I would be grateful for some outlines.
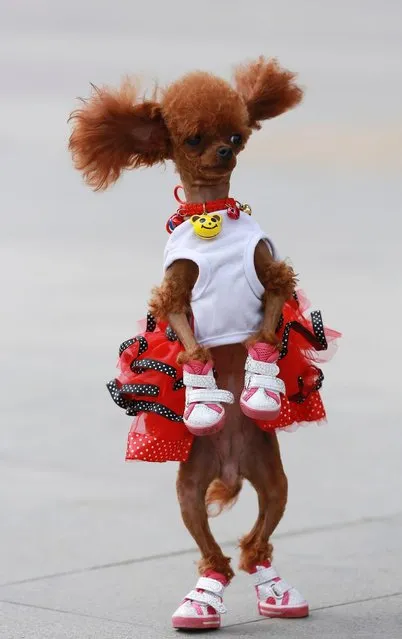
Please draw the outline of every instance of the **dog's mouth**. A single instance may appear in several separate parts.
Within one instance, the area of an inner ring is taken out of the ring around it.
[[[213,230],[217,228],[218,228],[218,224],[214,224],[216,225],[210,226],[201,225],[201,229],[202,228],[206,230]]]
[[[217,175],[222,176],[226,176],[231,174],[236,165],[236,157],[232,156],[231,160],[228,162],[220,162],[212,164],[206,164],[202,165],[202,172],[206,175],[216,176]]]

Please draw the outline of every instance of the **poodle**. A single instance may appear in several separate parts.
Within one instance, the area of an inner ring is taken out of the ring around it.
[[[236,68],[233,85],[207,72],[192,72],[147,99],[141,97],[135,83],[126,80],[118,90],[93,87],[92,95],[71,116],[73,127],[69,144],[75,166],[82,173],[87,184],[96,190],[108,189],[126,170],[172,161],[179,175],[185,199],[180,198],[176,187],[177,211],[167,221],[168,238],[164,258],[164,281],[152,291],[147,320],[140,335],[124,341],[119,350],[121,374],[107,385],[113,400],[134,418],[127,445],[127,458],[158,462],[179,461],[177,492],[183,521],[201,551],[198,582],[182,601],[172,618],[175,629],[219,629],[224,611],[223,594],[234,575],[230,558],[225,556],[212,533],[207,519],[215,506],[215,514],[234,503],[246,478],[258,494],[258,517],[252,529],[240,539],[240,568],[251,575],[260,614],[267,617],[305,617],[310,610],[301,593],[281,579],[272,564],[272,535],[284,514],[287,498],[287,484],[276,432],[302,422],[318,422],[326,417],[319,391],[323,378],[314,354],[325,350],[338,334],[324,327],[318,310],[306,316],[307,301],[296,289],[297,278],[291,266],[281,259],[273,242],[260,227],[248,207],[230,196],[230,178],[251,134],[261,128],[262,122],[282,114],[299,104],[303,96],[293,73],[280,67],[276,60],[262,58]]]

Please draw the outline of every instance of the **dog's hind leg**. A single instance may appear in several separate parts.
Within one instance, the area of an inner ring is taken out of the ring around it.
[[[287,499],[287,480],[283,469],[276,435],[264,433],[265,445],[260,445],[246,465],[244,475],[252,483],[258,494],[259,511],[257,520],[251,532],[243,537],[240,542],[241,553],[240,568],[251,574],[253,582],[256,587],[258,608],[261,615],[269,617],[306,617],[309,613],[308,604],[299,592],[281,579],[275,569],[271,564],[273,548],[270,542],[270,538],[280,521],[284,513]]]
[[[177,490],[179,502],[184,523],[200,549],[201,557],[199,564],[199,571],[201,575],[195,587],[186,597],[172,617],[172,623],[175,628],[190,629],[210,629],[220,627],[221,615],[225,610],[222,599],[225,588],[234,574],[230,566],[230,559],[224,556],[209,527],[207,509],[205,500],[208,487],[215,477],[218,469],[214,459],[214,451],[207,438],[198,438],[194,443],[190,460],[180,466],[177,482]]]
[[[241,553],[240,562],[240,569],[251,572],[255,566],[271,560],[273,548],[269,540],[272,534],[282,518],[285,510],[287,499],[287,480],[282,465],[277,437],[273,434],[261,433],[262,437],[258,447],[243,470],[245,478],[249,480],[257,492],[259,510],[257,520],[252,530],[240,540]]]
[[[213,461],[214,457],[214,449],[208,445],[210,441],[196,439],[193,445],[192,454],[188,462],[181,464],[177,480],[177,492],[183,520],[185,525],[200,549],[201,557],[199,564],[199,571],[201,575],[211,570],[222,574],[230,581],[234,574],[230,566],[230,559],[224,556],[221,549],[213,536],[209,525],[206,501],[207,490],[212,481],[217,477],[218,467]]]

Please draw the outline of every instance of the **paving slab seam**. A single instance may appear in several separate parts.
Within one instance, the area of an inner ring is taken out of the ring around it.
[[[392,593],[385,595],[381,595],[344,602],[311,608],[310,609],[310,613],[322,611],[354,605],[376,601],[389,599],[394,597],[398,597],[402,596],[402,591],[400,592]],[[267,618],[261,617],[245,622],[240,622],[223,626],[222,627],[223,629],[233,627],[240,627],[248,625],[262,622],[267,621]]]
[[[185,549],[124,560],[91,566],[88,567],[33,577],[21,580],[7,582],[0,584],[0,588],[4,588],[18,585],[22,585],[34,582],[68,576],[76,575],[88,572],[154,561],[198,553],[196,546],[191,548]],[[402,511],[391,514],[377,517],[365,517],[355,520],[343,522],[336,524],[330,524],[310,528],[298,529],[274,535],[273,540],[307,535],[321,532],[338,531],[346,528],[360,526],[388,521],[395,519],[402,515]],[[238,540],[232,540],[219,543],[223,547],[238,546]]]
[[[1,599],[0,603],[22,607],[30,608],[91,619],[111,623],[124,625],[137,628],[147,628],[154,627],[147,624],[141,624],[137,622],[132,622],[94,615],[77,611],[61,609],[15,601]],[[402,596],[402,591],[383,595],[381,595],[344,602],[311,608],[310,611],[315,612],[352,605],[387,599]],[[267,621],[266,618],[259,617],[247,621],[224,625],[221,629],[226,629],[234,627],[239,627],[262,622]]]
[[[0,604],[4,604],[30,608],[40,610],[81,617],[96,620],[125,625],[132,627],[150,628],[150,626],[146,624],[135,623],[123,620],[119,620],[110,618],[72,610],[68,610],[33,604],[11,600],[1,599]]]

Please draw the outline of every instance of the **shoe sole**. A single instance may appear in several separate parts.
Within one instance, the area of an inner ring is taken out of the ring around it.
[[[207,427],[197,427],[185,424],[190,433],[196,436],[204,436],[213,434],[218,432],[222,430],[224,426],[225,422],[225,415],[218,423]]]
[[[291,606],[271,606],[268,604],[262,603],[258,603],[258,608],[259,614],[265,617],[270,618],[303,618],[309,616],[309,608],[308,604],[302,604],[304,605],[289,607]]]
[[[280,404],[277,410],[271,411],[259,411],[250,408],[241,401],[240,402],[240,406],[243,413],[248,417],[254,420],[259,421],[273,421],[279,417],[281,410]]]
[[[205,629],[217,629],[221,627],[221,622],[219,617],[193,617],[195,618],[187,617],[172,617],[172,624],[173,628],[178,629],[192,629],[196,630]]]

